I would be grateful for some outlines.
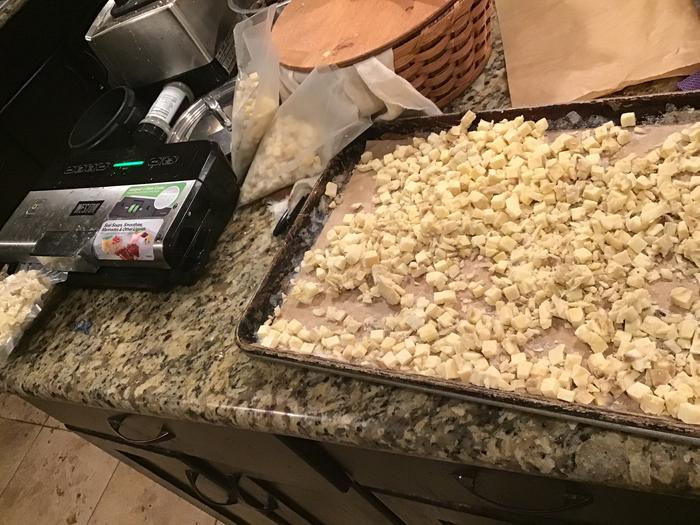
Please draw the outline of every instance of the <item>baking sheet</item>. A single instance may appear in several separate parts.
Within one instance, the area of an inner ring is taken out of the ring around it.
[[[355,290],[334,298],[323,295],[317,296],[311,305],[305,305],[290,296],[283,302],[276,319],[299,320],[306,327],[328,326],[332,331],[343,324],[313,315],[314,308],[331,306],[344,311],[358,321],[380,319],[398,313],[401,308],[390,306],[382,300],[368,305],[357,300],[359,292]],[[375,192],[374,171],[363,172],[353,171],[352,176],[342,190],[342,201],[331,213],[311,249],[325,249],[329,243],[326,234],[333,228],[341,224],[345,214],[356,213],[351,207],[355,204],[362,204],[362,212],[373,212],[375,207],[371,200]],[[584,360],[592,353],[589,347],[575,336],[574,330],[569,323],[554,317],[552,328],[529,341],[522,349],[533,360],[561,343],[566,345],[566,353],[576,353],[582,355]],[[686,128],[687,124],[643,126],[644,134],[637,134],[631,142],[621,148],[611,159],[622,158],[632,153],[643,154],[662,144],[665,138],[672,133]],[[699,281],[692,279],[672,282],[660,280],[646,286],[655,302],[665,311],[685,313],[670,304],[670,290],[677,286],[684,286],[692,290],[697,297]],[[485,259],[481,261],[466,261],[461,270],[461,276],[452,280],[477,281],[487,288],[491,285],[488,269],[492,262]],[[394,150],[396,145],[409,144],[410,140],[386,140],[368,141],[365,148],[377,158]],[[431,299],[434,289],[422,279],[418,282],[411,279],[401,287],[416,296]],[[643,414],[637,403],[624,393],[608,407]],[[493,314],[495,309],[481,300],[472,300],[468,291],[457,292],[460,304],[468,303]],[[358,339],[368,337],[371,328],[363,327],[355,334]],[[299,281],[319,282],[313,275],[305,274],[298,277]],[[553,130],[545,134],[552,141],[556,135],[572,130]],[[502,355],[489,361],[497,367]],[[696,112],[696,121],[700,121],[700,113]],[[466,314],[462,313],[460,319],[466,319]],[[368,362],[362,366],[374,366]],[[531,395],[524,391],[519,391],[524,395]]]
[[[341,362],[317,356],[308,356],[267,349],[257,344],[255,334],[257,329],[282,301],[282,295],[305,251],[323,238],[324,231],[336,224],[353,203],[367,199],[374,186],[373,182],[368,186],[365,174],[353,173],[353,169],[369,140],[381,138],[384,144],[368,143],[371,148],[392,147],[385,141],[445,128],[457,123],[461,115],[411,119],[385,125],[358,139],[333,161],[310,197],[303,211],[286,240],[286,245],[276,257],[270,272],[249,305],[238,328],[238,339],[243,349],[257,356],[302,366],[362,377],[381,382],[403,385],[480,402],[516,408],[625,430],[686,440],[700,445],[700,427],[685,424],[669,417],[655,417],[642,414],[637,408],[622,401],[613,407],[600,407],[566,403],[521,392],[506,392],[405,372],[364,367],[358,364]],[[698,120],[698,112],[690,110],[700,107],[700,96],[696,92],[666,96],[631,97],[623,99],[481,113],[478,118],[497,120],[525,114],[526,118],[548,117],[552,128],[590,127],[611,119],[617,119],[622,112],[631,110],[637,112],[638,120],[655,125],[661,117],[666,122],[678,122],[676,128]],[[549,347],[563,341],[573,351],[588,352],[587,348],[574,337],[569,327],[562,323],[547,335]],[[323,197],[325,185],[330,179],[338,183],[344,197],[339,207],[332,211],[327,208],[327,198]],[[636,148],[649,149],[675,128],[669,125],[658,126],[637,143]],[[342,297],[326,303],[343,308],[359,320],[364,319],[365,306]],[[309,310],[300,313],[291,302],[282,306],[281,316],[295,316],[312,324],[316,322]],[[660,306],[667,306],[669,283],[665,283],[654,292],[665,299]],[[371,305],[372,315],[383,314],[378,308],[391,309],[387,304]]]

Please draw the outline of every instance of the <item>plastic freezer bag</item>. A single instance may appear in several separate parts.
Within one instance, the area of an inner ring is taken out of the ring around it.
[[[344,88],[348,73],[342,69],[323,69],[314,70],[294,93],[283,103],[262,140],[241,190],[241,203],[246,204],[268,195],[301,179],[319,175],[333,156],[368,128],[371,124],[371,118],[361,116],[356,103],[348,96]]]
[[[405,79],[394,72],[393,67],[394,60],[393,51],[390,49],[375,57],[371,57],[355,65],[354,68],[366,87],[376,99],[381,101],[383,113],[375,118],[379,120],[393,120],[397,118],[405,111],[411,111],[433,116],[442,114],[439,108],[429,99],[420,93]]]
[[[348,95],[357,104],[361,115],[380,120],[393,120],[406,111],[421,113],[432,116],[441,114],[439,108],[430,100],[421,94],[406,80],[394,72],[394,57],[392,48],[377,55],[342,69],[347,72],[345,88]],[[280,94],[283,101],[300,87],[308,73],[289,70],[280,65]]]
[[[23,335],[42,310],[44,301],[48,293],[56,283],[65,280],[65,273],[40,270],[21,270],[0,280],[0,364],[4,363]]]
[[[271,30],[275,15],[275,7],[272,6],[241,22],[234,29],[234,37],[237,57],[238,73],[232,108],[231,123],[231,151],[232,167],[238,179],[242,180],[252,161],[260,141],[271,122],[279,106],[279,62],[276,50],[271,38]]]

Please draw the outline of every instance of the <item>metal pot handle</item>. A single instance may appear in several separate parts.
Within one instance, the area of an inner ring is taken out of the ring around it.
[[[202,100],[209,109],[214,115],[220,123],[229,133],[232,129],[232,123],[229,117],[223,110],[221,106],[217,100],[210,95],[206,95],[202,97]]]

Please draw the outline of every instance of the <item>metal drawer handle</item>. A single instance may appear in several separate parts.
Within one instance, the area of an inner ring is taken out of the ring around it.
[[[142,440],[130,438],[121,433],[120,429],[122,424],[130,415],[122,415],[110,416],[107,420],[110,427],[117,436],[128,443],[139,445],[145,445],[158,443],[175,438],[175,434],[164,425],[166,424],[161,425],[159,433],[156,437]]]
[[[278,508],[278,504],[276,499],[273,495],[268,492],[267,493],[265,502],[261,503],[250,494],[243,489],[239,489],[239,494],[244,503],[249,506],[257,510],[265,513],[274,511]]]
[[[455,475],[458,482],[468,490],[475,497],[489,504],[504,510],[519,513],[529,513],[533,514],[544,513],[552,513],[561,512],[586,505],[592,501],[592,497],[587,493],[577,490],[569,484],[566,485],[567,489],[563,496],[564,502],[557,506],[546,508],[532,508],[506,504],[495,500],[487,496],[480,492],[478,483],[479,471],[475,469],[460,472]]]
[[[238,490],[237,483],[233,481],[229,483],[223,479],[218,481],[214,480],[210,477],[193,470],[187,468],[186,475],[190,486],[199,498],[206,503],[212,506],[227,506],[235,504],[238,502]],[[226,499],[222,501],[217,501],[203,493],[198,486],[197,481],[200,475],[202,475],[208,480],[226,491]]]
[[[239,498],[242,503],[261,512],[266,513],[275,511],[278,507],[277,500],[267,491],[265,502],[261,502],[252,495],[239,487],[239,482],[242,476],[234,477],[227,477],[214,471],[208,475],[191,468],[186,470],[186,476],[191,487],[198,497],[207,504],[214,506],[229,506],[239,503]],[[226,492],[226,499],[217,501],[215,497],[206,495],[198,485],[198,480],[200,475]]]

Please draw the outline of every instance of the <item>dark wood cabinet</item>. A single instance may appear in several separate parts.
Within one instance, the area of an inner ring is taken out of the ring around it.
[[[207,424],[153,417],[44,401],[35,401],[36,405],[74,430],[138,447],[154,448],[200,458],[214,464],[228,465],[234,467],[237,473],[249,474],[261,479],[293,486],[302,486],[311,491],[315,490],[324,491],[330,487],[340,492],[347,491],[351,484],[350,480],[337,465],[333,471],[334,462],[322,461],[318,468],[313,467],[297,453],[292,451],[286,441],[295,442],[292,438],[279,438],[275,435]],[[328,455],[318,446],[320,453]]]
[[[203,464],[188,458],[166,453],[132,447],[88,434],[78,434],[85,439],[127,464],[152,478],[197,506],[214,515],[221,521],[236,524],[258,524],[262,525],[281,524],[309,524],[287,506],[263,499],[260,495],[247,492],[250,488],[248,479],[243,487],[240,479],[229,478]]]
[[[318,443],[300,439],[207,424],[130,414],[114,411],[32,399],[34,404],[65,424],[71,430],[213,514],[225,523],[312,525],[397,525],[401,523],[375,495],[354,483]]]
[[[324,444],[324,448],[354,481],[374,492],[383,503],[408,524],[425,525],[457,523],[482,523],[470,516],[477,516],[507,523],[538,524],[599,524],[634,525],[664,523],[685,523],[688,516],[700,513],[700,499],[639,492],[605,486],[569,481],[548,477],[476,467],[349,447]],[[444,518],[448,513],[465,513],[461,520]]]
[[[645,493],[522,473],[517,473],[344,446],[202,423],[123,413],[116,411],[30,399],[36,405],[88,440],[214,515],[223,523],[261,525],[478,525],[631,524],[682,523],[700,511],[700,499]]]
[[[383,494],[379,496],[380,500],[407,525],[510,525],[516,522],[501,520],[443,507],[398,497]]]
[[[324,491],[310,490],[301,485],[287,485],[264,480],[242,472],[234,467],[155,447],[144,448],[132,446],[86,433],[76,432],[82,437],[178,493],[224,522],[257,524],[304,525],[375,523],[390,523],[351,486],[345,493],[335,491],[331,485]],[[249,450],[250,455],[255,456],[254,450]]]

